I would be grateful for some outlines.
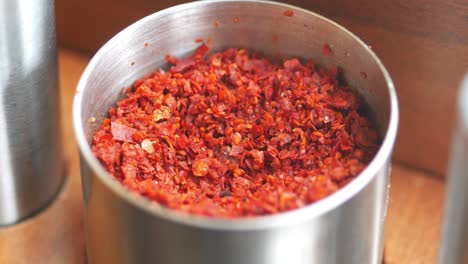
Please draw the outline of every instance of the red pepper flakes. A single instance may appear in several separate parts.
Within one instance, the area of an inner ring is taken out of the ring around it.
[[[322,53],[326,56],[332,56],[333,53],[331,48],[329,44],[324,44],[322,49]]]
[[[147,47],[149,46],[149,43],[145,42],[147,43],[144,43],[144,46]]]
[[[220,26],[220,22],[219,21],[215,21],[215,26],[218,27]]]
[[[283,14],[284,16],[291,17],[295,14],[294,13],[292,10],[286,10]]]
[[[195,43],[202,43],[203,41],[204,40],[200,38],[196,38],[198,39],[195,39]]]
[[[233,22],[237,24],[238,23],[240,22],[240,18],[238,17],[234,17],[233,20]]]
[[[359,174],[373,157],[379,146],[378,135],[365,114],[364,104],[352,90],[337,81],[337,70],[320,68],[311,61],[302,64],[298,59],[285,60],[282,64],[273,64],[264,58],[241,49],[228,49],[205,58],[208,48],[203,44],[191,56],[180,59],[168,56],[168,62],[174,65],[167,71],[160,69],[140,80],[127,90],[126,97],[108,111],[109,118],[104,119],[93,140],[92,151],[109,173],[134,193],[138,193],[164,206],[194,214],[227,218],[248,217],[272,214],[299,208],[324,198],[344,186]]]

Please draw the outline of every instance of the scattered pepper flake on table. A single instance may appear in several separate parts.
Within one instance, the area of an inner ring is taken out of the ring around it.
[[[170,56],[166,57],[171,66],[168,72],[160,69],[140,80],[126,90],[126,97],[108,111],[108,118],[104,119],[93,140],[92,151],[106,169],[113,177],[130,190],[167,207],[199,215],[227,218],[249,217],[273,214],[298,208],[315,202],[337,191],[357,176],[373,158],[379,146],[378,136],[364,110],[364,103],[350,88],[339,83],[336,68],[325,69],[317,66],[310,60],[304,63],[295,58],[286,60],[281,64],[273,64],[266,59],[243,49],[228,49],[206,57],[209,48],[203,44],[190,56],[180,59]]]

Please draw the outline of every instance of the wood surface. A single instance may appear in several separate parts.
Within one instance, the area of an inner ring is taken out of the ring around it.
[[[0,228],[0,264],[86,264],[83,218],[83,208],[79,172],[78,154],[75,144],[71,123],[71,104],[76,84],[89,58],[69,50],[63,49],[59,52],[60,77],[64,142],[69,168],[66,181],[58,197],[47,209],[31,218],[12,226]],[[396,163],[393,166],[388,214],[385,232],[385,263],[392,264],[412,264],[435,263],[437,253],[441,218],[441,213],[444,195],[444,182],[442,178],[403,166]]]
[[[454,118],[454,105],[459,83],[468,68],[468,0],[416,0],[412,1],[402,0],[383,1],[363,0],[317,0],[313,1],[299,0],[289,0],[288,2],[317,12],[335,20],[352,31],[373,47],[392,75],[399,95],[401,114],[400,130],[395,152],[396,159],[410,166],[427,170],[440,175],[445,175],[451,134]],[[58,33],[60,43],[64,46],[87,52],[92,54],[113,35],[136,20],[161,9],[183,2],[179,0],[153,1],[145,0],[57,0],[57,11]]]
[[[435,264],[438,252],[442,219],[442,211],[445,196],[444,191],[444,182],[442,178],[434,175],[429,174],[395,163],[392,168],[391,182],[389,204],[384,240],[385,254],[385,264]]]

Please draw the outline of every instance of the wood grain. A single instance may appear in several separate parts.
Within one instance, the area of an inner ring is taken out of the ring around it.
[[[11,264],[85,264],[85,250],[83,220],[83,210],[79,172],[78,155],[74,140],[71,124],[71,103],[76,84],[89,58],[68,50],[61,50],[59,54],[64,144],[69,162],[69,171],[67,180],[62,191],[57,198],[46,210],[35,216],[16,225],[5,228],[0,228],[0,263]],[[435,263],[438,245],[441,209],[442,207],[444,182],[440,179],[394,163],[392,176],[388,216],[386,224],[385,245],[385,263],[392,264],[404,264]]]
[[[401,124],[395,152],[396,159],[411,166],[424,169],[441,175],[445,174],[448,155],[448,143],[450,139],[455,110],[454,105],[459,83],[463,75],[468,69],[468,0],[422,0],[408,1],[404,0],[384,1],[360,0],[351,1],[343,0],[318,0],[314,1],[288,0],[287,2],[315,11],[337,21],[355,33],[372,46],[389,70],[395,82],[399,94],[401,111]],[[138,0],[57,0],[57,15],[59,39],[64,46],[92,53],[114,34],[136,20],[163,8],[183,2],[179,0],[156,1]]]

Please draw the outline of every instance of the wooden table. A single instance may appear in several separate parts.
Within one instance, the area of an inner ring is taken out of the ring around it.
[[[68,159],[68,173],[66,181],[61,192],[53,203],[41,213],[16,225],[0,229],[0,264],[82,264],[86,263],[83,220],[83,208],[79,172],[79,161],[71,124],[71,106],[76,84],[90,57],[69,50],[61,49],[59,54],[63,128],[65,152]],[[444,182],[442,178],[394,163],[391,181],[391,189],[388,215],[385,232],[385,263],[392,264],[402,264],[435,263],[437,254],[444,194]]]

